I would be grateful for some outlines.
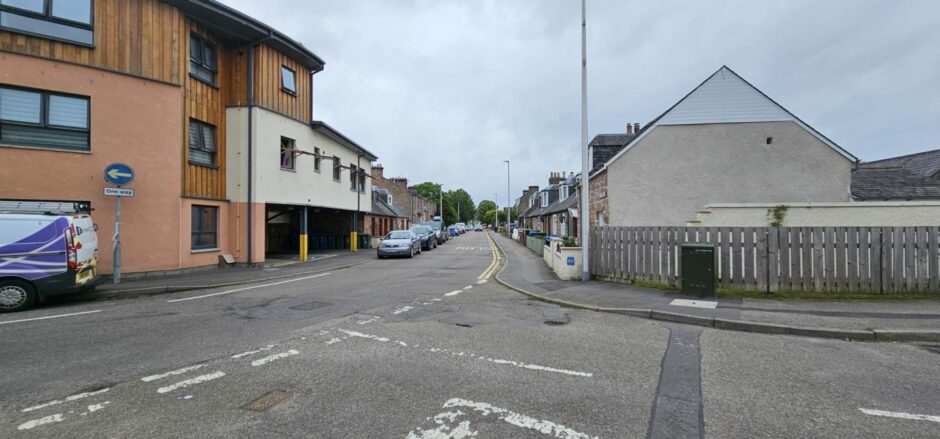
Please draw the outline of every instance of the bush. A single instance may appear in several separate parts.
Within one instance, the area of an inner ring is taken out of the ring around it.
[[[562,240],[562,246],[565,247],[575,247],[577,246],[577,242],[575,238],[571,237],[563,237]]]

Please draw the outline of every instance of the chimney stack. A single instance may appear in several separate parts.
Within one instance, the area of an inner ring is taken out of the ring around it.
[[[633,126],[631,123],[627,123],[626,128],[626,134],[631,135],[633,134]]]
[[[640,125],[639,123],[635,123],[634,126],[634,134],[638,134],[640,131]]]
[[[372,167],[372,176],[373,180],[380,180],[378,181],[384,180],[384,169],[381,164],[376,164],[376,165]]]

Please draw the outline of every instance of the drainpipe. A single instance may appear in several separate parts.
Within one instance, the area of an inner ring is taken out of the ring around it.
[[[252,161],[253,151],[253,118],[254,94],[254,53],[255,43],[250,43],[248,49],[248,84],[247,88],[248,98],[248,131],[247,160],[248,165],[247,178],[247,210],[248,214],[247,219],[247,266],[251,267],[253,260],[253,167]]]
[[[350,249],[354,252],[358,251],[358,218],[361,208],[360,206],[362,189],[359,184],[360,180],[359,175],[351,176],[351,178],[354,178],[357,195],[357,206],[353,221],[353,228],[351,235]],[[360,154],[357,158],[357,172],[361,174],[361,159],[362,155]]]

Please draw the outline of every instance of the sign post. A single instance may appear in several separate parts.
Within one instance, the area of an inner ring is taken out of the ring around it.
[[[113,239],[113,283],[118,285],[121,281],[121,246],[120,235],[121,213],[121,197],[132,197],[135,190],[122,188],[121,186],[133,182],[135,174],[132,168],[127,165],[119,163],[113,163],[106,166],[104,173],[104,177],[105,181],[117,186],[116,188],[110,187],[104,187],[104,194],[107,196],[113,196],[116,198],[115,203],[115,225]]]

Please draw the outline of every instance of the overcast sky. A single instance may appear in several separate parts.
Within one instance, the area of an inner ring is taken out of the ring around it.
[[[326,69],[314,76],[314,119],[323,120],[379,156],[387,176],[405,176],[413,185],[427,180],[445,184],[445,189],[466,188],[477,202],[499,195],[499,205],[506,203],[506,167],[502,160],[511,160],[513,200],[529,185],[544,185],[550,171],[580,171],[580,1],[571,0],[223,0],[228,4],[265,22],[301,42],[326,61]],[[628,121],[646,124],[725,64],[809,124],[864,161],[940,148],[940,1],[787,0],[783,1],[658,1],[588,0],[589,134],[623,132]]]

